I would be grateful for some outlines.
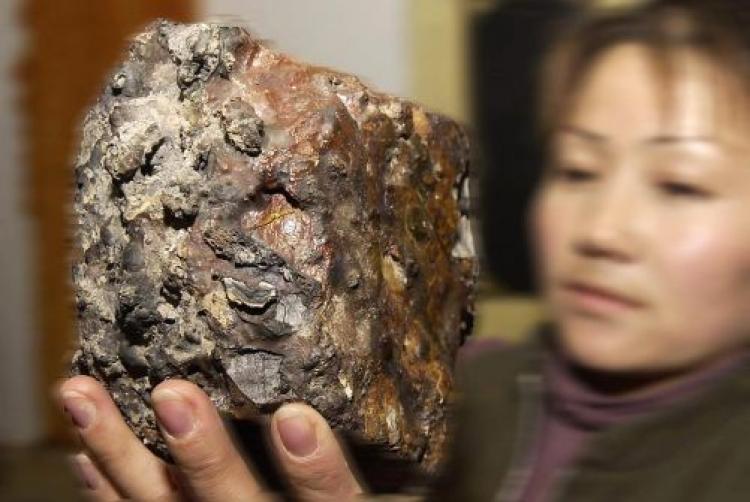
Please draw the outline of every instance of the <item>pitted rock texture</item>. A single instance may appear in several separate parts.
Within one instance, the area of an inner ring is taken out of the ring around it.
[[[148,401],[151,389],[165,378],[186,378],[201,386],[224,415],[242,420],[270,412],[284,402],[303,400],[321,412],[332,425],[432,472],[442,459],[446,437],[446,408],[456,350],[470,329],[476,265],[469,221],[467,184],[469,149],[466,135],[455,122],[410,103],[368,90],[356,77],[302,64],[263,46],[238,27],[205,24],[181,25],[160,20],[132,40],[127,57],[85,119],[76,167],[76,253],[73,266],[80,344],[73,361],[73,373],[91,375],[104,382],[131,427],[150,449],[168,457]]]

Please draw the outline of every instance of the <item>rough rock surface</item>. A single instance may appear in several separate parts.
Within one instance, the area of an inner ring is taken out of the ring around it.
[[[446,407],[456,349],[470,329],[476,264],[468,216],[467,176],[469,151],[466,135],[456,123],[413,104],[368,90],[356,77],[301,64],[262,45],[240,28],[207,24],[182,25],[160,20],[132,40],[127,56],[85,120],[76,168],[76,253],[73,266],[80,345],[74,357],[73,373],[90,374],[104,382],[135,433],[154,451],[167,457],[149,402],[150,391],[158,382],[171,377],[186,378],[201,386],[224,415],[242,420],[268,413],[285,401],[304,400],[320,411],[333,425],[432,472],[441,460],[446,437]]]

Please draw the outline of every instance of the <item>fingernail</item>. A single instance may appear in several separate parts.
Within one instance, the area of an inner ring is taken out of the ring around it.
[[[75,426],[81,429],[87,428],[94,420],[96,410],[92,402],[85,396],[76,392],[65,392],[62,396],[64,410],[70,417]]]
[[[78,454],[73,457],[72,462],[75,470],[79,479],[88,489],[93,490],[97,489],[99,485],[99,479],[98,474],[95,470],[95,468],[89,459],[83,454]]]
[[[304,415],[296,410],[281,408],[277,413],[277,428],[282,442],[286,450],[293,455],[299,457],[306,457],[313,453],[318,447],[318,442],[314,426]]]
[[[168,389],[159,389],[152,393],[152,401],[157,418],[167,433],[176,438],[180,438],[186,436],[194,428],[194,420],[191,406],[186,401],[183,396],[176,392]]]

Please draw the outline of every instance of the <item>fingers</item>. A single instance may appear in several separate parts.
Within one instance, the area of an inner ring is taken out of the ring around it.
[[[112,485],[93,463],[86,453],[79,453],[71,458],[71,462],[76,473],[80,481],[84,487],[84,493],[87,499],[98,502],[107,502],[120,500],[121,498]]]
[[[157,385],[152,394],[152,402],[163,434],[176,465],[182,484],[198,500],[219,500],[228,502],[243,500],[265,500],[260,484],[256,481],[233,443],[213,405],[205,393],[192,383],[181,380],[169,380]]]
[[[92,461],[120,494],[128,498],[146,500],[167,498],[173,491],[163,463],[148,450],[136,437],[124,421],[119,411],[107,392],[98,381],[88,376],[76,376],[63,383],[59,392],[65,411],[69,414]]]
[[[165,440],[175,462],[174,469],[182,486],[197,500],[247,500],[264,501],[268,499],[236,448],[209,398],[194,384],[179,379],[160,383],[152,393],[152,404]],[[90,455],[80,454],[75,459],[80,476],[88,487],[87,494],[95,501],[119,500],[120,496],[141,500],[174,500],[176,495],[164,464],[143,446],[126,425],[105,389],[92,378],[79,375],[61,385],[60,394],[65,407]],[[280,465],[297,495],[304,500],[351,500],[363,492],[335,436],[323,418],[313,408],[295,403],[285,405],[273,415],[271,427],[271,435]]]
[[[311,407],[298,403],[291,403],[283,406],[273,415],[271,426],[271,435],[280,465],[299,498],[308,501],[352,500],[362,493],[362,489],[349,466],[344,453],[334,434],[323,417]]]

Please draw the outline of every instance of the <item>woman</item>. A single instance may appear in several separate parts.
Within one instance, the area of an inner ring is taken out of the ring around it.
[[[458,447],[442,491],[452,500],[597,500],[720,501],[743,500],[750,496],[750,456],[738,445],[750,431],[748,343],[750,339],[750,147],[750,84],[748,40],[743,40],[742,10],[731,11],[713,1],[703,9],[680,2],[680,9],[662,5],[588,21],[563,40],[549,60],[542,122],[550,149],[547,170],[537,192],[531,215],[539,286],[553,323],[541,330],[538,347],[511,354],[491,354],[474,363],[464,384],[467,391],[456,442]],[[460,446],[490,443],[493,447],[466,451]]]
[[[432,498],[449,500],[572,501],[740,501],[750,494],[750,452],[740,444],[750,433],[750,285],[750,47],[740,11],[725,10],[723,2],[688,3],[660,4],[587,20],[563,38],[551,55],[544,82],[542,123],[550,161],[530,211],[539,288],[551,317],[526,347],[479,356],[462,374],[463,397],[454,438],[454,452]],[[139,499],[174,498],[173,481],[198,500],[264,500],[265,495],[232,445],[207,397],[189,382],[162,382],[153,393],[154,407],[177,465],[172,478],[125,426],[105,391],[91,379],[76,377],[63,384],[61,395],[89,454],[78,458],[91,496],[102,501],[124,496]],[[296,404],[283,407],[272,417],[271,436],[280,464],[301,499],[347,500],[362,492],[328,426],[311,408]]]

